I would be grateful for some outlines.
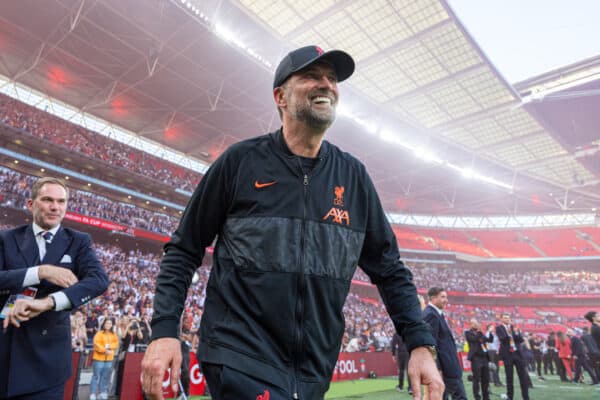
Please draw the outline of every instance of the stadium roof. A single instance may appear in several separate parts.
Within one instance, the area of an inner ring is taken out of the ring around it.
[[[582,156],[568,129],[593,115],[593,95],[578,99],[590,106],[586,112],[568,115],[572,120],[547,118],[532,102],[522,107],[521,95],[501,77],[444,0],[402,1],[326,1],[140,0],[116,1],[48,0],[42,8],[35,0],[0,3],[0,74],[149,139],[153,140],[209,163],[230,144],[280,126],[270,90],[275,64],[291,47],[316,43],[325,48],[343,48],[357,59],[357,72],[342,87],[341,115],[327,138],[365,161],[388,211],[452,214],[509,214],[591,210],[600,204],[598,160]],[[494,178],[485,182],[476,177]]]

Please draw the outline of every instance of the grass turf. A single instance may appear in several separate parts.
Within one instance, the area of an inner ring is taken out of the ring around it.
[[[397,379],[390,377],[389,378],[367,379],[363,380],[336,382],[332,383],[330,389],[326,395],[326,400],[393,400],[404,399],[409,400],[413,397],[407,394],[406,388],[403,392],[396,391]],[[541,381],[532,376],[534,388],[529,390],[530,400],[600,400],[600,388],[587,384],[572,384],[561,382],[557,376],[547,376],[545,381]],[[500,393],[505,393],[505,387],[492,387],[490,400],[500,400]],[[464,374],[464,382],[469,400],[474,398],[472,394],[472,384],[465,379],[468,374]],[[514,400],[521,400],[520,389],[516,375]],[[192,397],[193,400],[208,400],[210,397]],[[504,374],[502,369],[500,376],[504,383]],[[586,381],[589,382],[589,377],[585,373]]]

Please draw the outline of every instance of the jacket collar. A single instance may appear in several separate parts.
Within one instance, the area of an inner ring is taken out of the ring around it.
[[[282,127],[276,131],[270,134],[273,139],[275,143],[277,148],[287,157],[292,158],[297,156],[292,153],[285,141],[282,131]],[[323,140],[317,156],[322,162],[326,158],[328,154],[330,149],[330,145],[328,141]]]

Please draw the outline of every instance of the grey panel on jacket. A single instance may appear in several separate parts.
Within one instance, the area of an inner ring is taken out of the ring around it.
[[[341,226],[315,221],[303,221],[299,219],[280,217],[247,217],[243,218],[227,218],[220,240],[234,262],[240,268],[259,271],[300,272],[301,265],[305,274],[345,280],[351,280],[358,261],[365,234]],[[302,232],[304,232],[304,250],[302,254],[301,239]]]

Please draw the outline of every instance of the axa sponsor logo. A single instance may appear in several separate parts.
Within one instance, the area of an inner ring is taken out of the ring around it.
[[[343,224],[350,225],[350,216],[348,211],[343,209],[344,203],[344,193],[345,189],[344,186],[334,186],[334,197],[333,202],[334,206],[329,210],[323,218],[323,220],[328,220],[332,217],[332,221],[339,224]]]

